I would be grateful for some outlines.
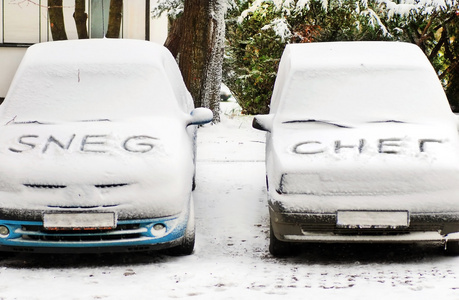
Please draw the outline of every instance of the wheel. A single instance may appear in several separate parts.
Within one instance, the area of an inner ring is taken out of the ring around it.
[[[447,241],[445,245],[445,254],[449,255],[458,256],[459,254],[459,241]]]
[[[193,253],[195,242],[195,225],[194,204],[193,199],[191,199],[190,204],[190,210],[188,218],[187,226],[184,237],[179,245],[169,249],[169,254],[176,256],[190,255]]]
[[[278,257],[282,257],[293,256],[297,254],[297,247],[292,243],[281,241],[278,239],[276,237],[273,230],[272,222],[270,222],[270,238],[269,251],[273,256]]]

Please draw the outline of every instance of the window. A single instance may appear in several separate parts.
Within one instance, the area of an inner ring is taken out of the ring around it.
[[[0,0],[0,46],[38,43],[52,40],[49,22],[48,7],[48,0]],[[122,37],[141,39],[149,39],[149,28],[152,21],[149,15],[149,8],[150,2],[156,0],[125,0],[123,8],[120,35]],[[108,21],[110,4],[110,0],[85,0],[85,10],[88,14],[87,26],[89,26],[88,33],[90,38],[102,38],[108,27]],[[75,0],[63,0],[63,9],[65,29],[68,39],[78,39],[76,26],[73,16],[75,9]]]
[[[40,1],[34,3],[26,1],[14,1],[2,0],[1,17],[2,21],[1,24],[2,30],[1,43],[36,43],[42,41],[42,34],[41,29],[43,8]]]
[[[98,0],[96,1],[92,0],[90,8],[90,36],[94,38],[103,38],[106,31],[107,31],[108,25],[109,12],[110,0]]]

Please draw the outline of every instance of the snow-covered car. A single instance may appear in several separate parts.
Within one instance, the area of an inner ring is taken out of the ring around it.
[[[452,112],[436,73],[422,51],[413,44],[389,42],[336,42],[287,45],[282,56],[273,92],[269,114],[255,116],[253,127],[267,132],[266,145],[266,163],[271,232],[270,237],[270,252],[277,256],[290,254],[297,242],[344,243],[364,242],[373,243],[440,243],[448,253],[457,254],[459,250],[459,154],[458,119]]]
[[[105,39],[41,43],[33,46],[27,50],[0,110],[0,250],[10,251],[61,252],[94,252],[145,251],[168,248],[175,254],[192,254],[195,240],[192,189],[194,184],[196,135],[197,125],[212,121],[212,112],[205,108],[195,108],[191,96],[186,88],[175,60],[166,48],[148,41]]]

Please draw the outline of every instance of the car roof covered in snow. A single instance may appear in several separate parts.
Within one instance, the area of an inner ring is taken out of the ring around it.
[[[288,118],[298,118],[301,113],[303,118],[336,120],[345,119],[352,122],[399,118],[403,119],[408,116],[416,117],[438,116],[450,111],[443,89],[433,68],[423,52],[416,45],[398,42],[330,42],[326,43],[292,44],[287,45],[281,60],[271,101],[271,113],[282,113]]]
[[[48,119],[65,118],[69,111],[72,115],[87,114],[84,118],[114,118],[124,115],[158,112],[164,109],[170,109],[174,105],[184,112],[190,112],[193,107],[192,99],[186,88],[175,60],[166,48],[152,42],[137,40],[115,39],[90,39],[50,42],[33,45],[27,51],[14,78],[2,108],[2,113],[8,118],[16,116],[21,119],[39,118],[43,117]],[[98,110],[105,110],[107,115],[103,117]]]
[[[387,68],[394,68],[407,67],[414,68],[425,67],[430,68],[430,64],[426,63],[425,56],[418,46],[413,44],[396,42],[330,42],[326,43],[292,44],[287,45],[284,57],[292,62],[290,66],[291,70],[304,69],[311,69],[309,70],[328,68],[336,69],[345,68],[359,68],[363,65],[368,67]],[[314,59],[305,59],[306,57]]]
[[[32,46],[28,49],[27,58],[27,65],[58,64],[102,64],[115,62],[128,64],[137,63],[157,65],[161,65],[168,55],[167,50],[158,44],[153,43],[140,40],[118,39],[95,39],[73,40],[40,43]]]

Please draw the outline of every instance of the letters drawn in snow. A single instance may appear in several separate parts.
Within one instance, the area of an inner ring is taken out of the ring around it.
[[[337,154],[341,153],[346,150],[354,150],[361,154],[369,149],[367,139],[360,139],[354,143],[346,143],[340,140],[336,140],[330,144],[320,141],[307,141],[296,144],[292,149],[293,153],[307,155],[320,154],[330,152]],[[383,139],[378,139],[373,146],[376,146],[377,152],[381,154],[400,154],[403,147],[407,147],[403,138],[387,138]],[[419,153],[426,152],[427,146],[432,143],[435,144],[443,144],[445,141],[438,139],[420,139],[414,143]]]
[[[130,136],[123,139],[115,146],[108,142],[112,141],[112,137],[108,135],[89,135],[78,136],[74,134],[64,139],[59,139],[51,135],[44,137],[37,135],[30,134],[20,135],[15,144],[7,149],[10,151],[16,153],[29,152],[33,150],[39,151],[46,154],[51,148],[60,149],[64,151],[76,151],[88,153],[107,153],[114,147],[133,153],[147,153],[153,150],[156,138],[146,135],[140,135]]]

